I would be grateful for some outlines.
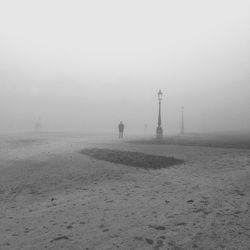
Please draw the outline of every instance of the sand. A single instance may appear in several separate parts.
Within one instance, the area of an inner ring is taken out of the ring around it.
[[[131,140],[131,143],[144,144],[159,144],[176,145],[191,146],[195,146],[202,147],[200,146],[211,147],[223,148],[246,149],[250,149],[250,133],[238,133],[234,132],[230,133],[226,133],[214,133],[202,134],[188,133],[181,135],[170,135],[166,137],[159,141],[151,137],[139,139],[135,139]]]
[[[61,133],[23,134],[0,135],[0,249],[87,249],[91,250],[98,249],[142,249],[250,249],[250,151],[245,149],[237,149],[174,145],[131,144],[106,136],[87,136],[83,134]],[[96,159],[80,153],[85,148],[95,148],[136,152],[165,157],[173,157],[184,160],[184,164],[158,169],[145,169]]]

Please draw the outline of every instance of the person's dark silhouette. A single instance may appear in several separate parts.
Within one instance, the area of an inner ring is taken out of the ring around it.
[[[119,132],[119,137],[120,139],[123,138],[124,126],[123,122],[121,121],[118,126]]]

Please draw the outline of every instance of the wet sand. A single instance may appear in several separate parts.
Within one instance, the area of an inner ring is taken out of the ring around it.
[[[142,249],[250,249],[250,151],[245,149],[236,149],[177,145],[137,144],[128,143],[106,136],[87,136],[83,134],[62,134],[45,133],[39,135],[31,134],[1,135],[0,150],[0,249],[92,249]],[[158,169],[141,168],[97,159],[79,152],[87,148],[94,148],[134,152],[165,157],[173,157],[184,160],[184,164]]]
[[[89,148],[85,149],[80,151],[80,152],[95,159],[101,160],[133,167],[148,169],[155,169],[168,168],[168,167],[177,165],[184,164],[184,161],[180,159],[177,159],[173,157],[163,157],[165,156],[146,154],[137,152],[106,149],[94,148]]]

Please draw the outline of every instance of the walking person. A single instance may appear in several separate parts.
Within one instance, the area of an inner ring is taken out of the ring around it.
[[[124,127],[125,127],[122,121],[121,120],[118,126],[119,132],[119,139],[122,139],[123,137]]]

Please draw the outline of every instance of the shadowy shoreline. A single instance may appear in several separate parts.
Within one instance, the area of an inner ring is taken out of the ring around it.
[[[248,134],[246,135],[242,134],[238,135],[232,134],[233,135],[227,134],[187,134],[183,135],[173,135],[165,137],[161,140],[158,140],[154,138],[141,139],[137,140],[130,140],[126,143],[145,144],[168,145],[194,146],[212,147],[219,148],[245,149],[250,150],[250,135]]]

